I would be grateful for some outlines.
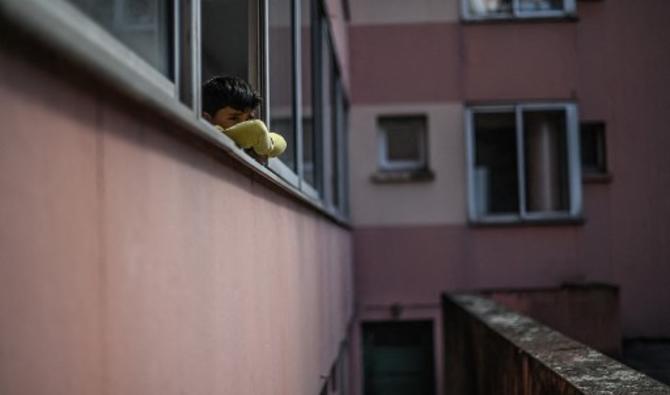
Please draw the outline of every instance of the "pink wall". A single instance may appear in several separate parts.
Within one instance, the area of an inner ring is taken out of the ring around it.
[[[351,312],[351,234],[310,209],[266,186],[219,151],[206,149],[187,133],[173,136],[174,126],[103,92],[105,87],[89,88],[91,81],[69,82],[55,69],[44,69],[3,50],[0,61],[0,113],[3,120],[0,136],[0,369],[0,394],[317,394],[339,350]]]
[[[408,103],[551,99],[575,99],[582,120],[602,120],[607,123],[608,159],[613,179],[610,184],[584,184],[585,225],[475,228],[466,225],[365,227],[356,231],[357,288],[361,303],[434,300],[440,290],[457,288],[555,286],[561,282],[579,280],[609,282],[620,285],[624,336],[670,336],[670,289],[666,284],[670,274],[670,185],[670,135],[667,131],[666,113],[670,107],[670,27],[663,17],[670,12],[670,3],[664,0],[653,0],[640,4],[623,0],[578,3],[579,20],[562,22],[473,24],[439,23],[356,26],[350,27],[353,92],[354,105]]]
[[[352,92],[352,104],[376,104],[400,102],[438,102],[456,100],[461,95],[462,85],[458,54],[460,46],[460,27],[455,24],[446,24],[425,24],[379,25],[370,26],[358,25],[349,27]]]
[[[609,187],[605,185],[585,185],[585,205],[586,221],[584,225],[511,227],[469,227],[461,225],[364,227],[355,230],[354,237],[355,274],[358,306],[387,305],[394,303],[434,303],[441,291],[449,290],[503,288],[552,287],[567,282],[603,282],[621,285],[622,320],[624,336],[667,336],[670,332],[670,289],[662,284],[670,275],[670,268],[662,263],[649,260],[648,255],[658,256],[668,249],[657,244],[656,251],[635,258],[628,252],[624,257],[616,252],[626,248],[614,245],[615,236],[621,229],[612,228],[611,208]],[[632,240],[619,240],[630,248],[635,248],[640,236],[636,235]],[[624,270],[628,265],[637,263],[636,270]]]

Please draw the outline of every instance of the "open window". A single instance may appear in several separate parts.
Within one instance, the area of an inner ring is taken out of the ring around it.
[[[476,222],[517,222],[521,221],[575,219],[581,215],[581,184],[576,109],[573,103],[548,103],[544,104],[523,104],[507,106],[482,106],[472,107],[467,110],[467,120],[470,204],[470,219]]]
[[[611,177],[609,173],[607,161],[606,134],[606,127],[604,122],[582,122],[580,125],[580,137],[581,159],[582,173],[585,182],[604,181],[609,181]]]

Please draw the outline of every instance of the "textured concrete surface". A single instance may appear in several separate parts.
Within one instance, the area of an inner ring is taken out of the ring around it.
[[[464,377],[459,377],[453,372],[455,365],[447,365],[445,372],[459,392],[481,394],[489,393],[510,394],[545,394],[549,393],[578,394],[670,394],[670,387],[659,382],[524,316],[506,309],[489,299],[474,295],[462,294],[443,297],[445,328],[445,352],[453,361],[459,351],[466,366],[459,373]],[[448,347],[460,338],[464,345],[451,351]]]

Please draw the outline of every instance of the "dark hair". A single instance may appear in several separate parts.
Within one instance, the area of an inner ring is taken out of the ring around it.
[[[261,98],[246,81],[240,78],[232,76],[217,76],[210,79],[203,84],[202,93],[202,103],[203,111],[213,116],[219,110],[227,106],[231,107],[237,110],[242,111],[249,109],[254,109],[261,103]]]

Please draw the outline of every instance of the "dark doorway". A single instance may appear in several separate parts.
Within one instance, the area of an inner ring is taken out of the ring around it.
[[[363,346],[365,395],[435,395],[435,389],[432,321],[394,321],[385,322],[364,323],[362,327],[363,331]]]

